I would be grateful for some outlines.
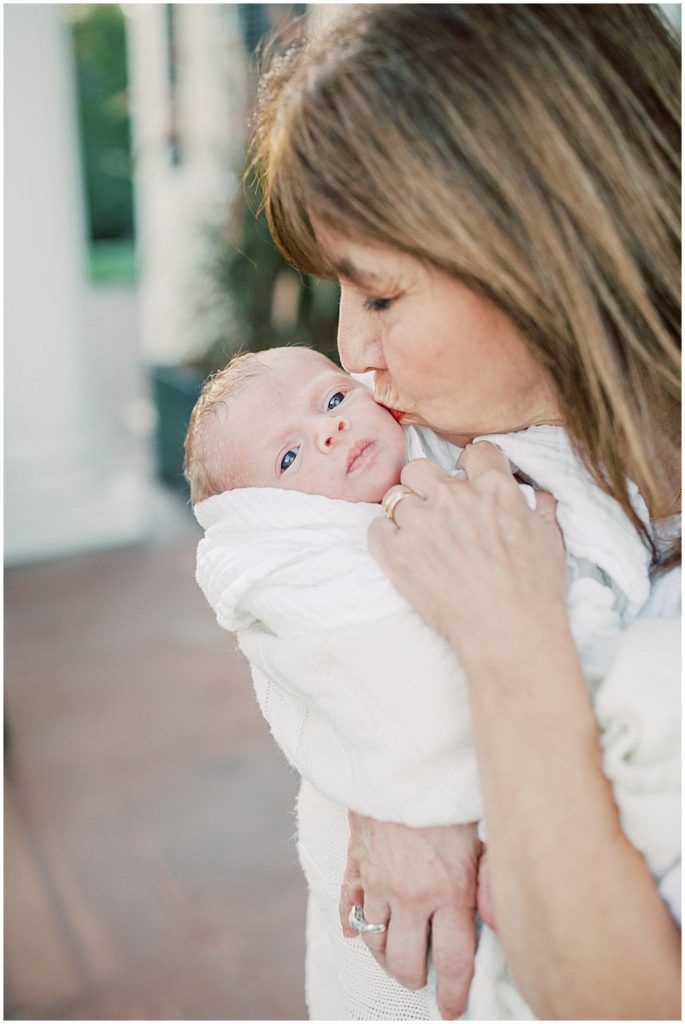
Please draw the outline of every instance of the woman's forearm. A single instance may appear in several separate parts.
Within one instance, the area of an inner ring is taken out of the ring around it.
[[[603,773],[594,715],[568,622],[566,561],[550,495],[538,494],[535,513],[525,504],[503,456],[486,441],[466,447],[460,460],[468,481],[452,480],[426,460],[411,461],[402,472],[402,482],[418,496],[401,502],[394,525],[378,518],[369,529],[369,546],[394,583],[430,625],[450,641],[469,681],[474,738],[489,838],[489,856],[496,923],[513,976],[539,1017],[627,1019],[679,1018],[679,936],[642,858],[624,837],[610,786]]]
[[[480,653],[470,659],[462,647],[460,652],[470,680],[474,734],[486,813],[493,893],[498,929],[514,979],[540,1017],[563,1019],[680,1019],[680,937],[643,860],[623,835],[609,783],[603,774],[594,714],[563,610],[550,609],[548,622],[539,621],[534,636],[511,638],[489,645],[490,655],[483,656],[484,645],[472,645]]]

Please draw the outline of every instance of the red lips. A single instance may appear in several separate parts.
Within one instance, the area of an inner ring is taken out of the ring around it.
[[[391,414],[398,422],[402,421],[406,414],[402,411],[398,409],[393,408],[385,404],[386,403],[379,402],[379,404]]]

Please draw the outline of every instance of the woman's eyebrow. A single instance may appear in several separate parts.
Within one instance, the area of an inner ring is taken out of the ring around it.
[[[345,257],[338,261],[331,261],[330,266],[338,278],[342,278],[360,287],[364,287],[372,284],[379,279],[379,275],[374,271],[370,271],[364,270],[358,267],[349,259]]]

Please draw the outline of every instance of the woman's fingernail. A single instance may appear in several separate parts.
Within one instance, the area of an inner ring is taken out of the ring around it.
[[[448,474],[452,477],[456,479],[466,479],[467,476],[466,471],[460,468],[455,468]]]

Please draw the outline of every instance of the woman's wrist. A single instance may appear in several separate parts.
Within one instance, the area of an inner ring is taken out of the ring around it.
[[[669,1020],[677,1003],[678,938],[642,857],[626,840],[610,785],[604,773],[596,720],[580,662],[565,616],[551,606],[534,631],[522,637],[515,657],[507,639],[499,645],[495,635],[483,657],[465,666],[470,686],[473,731],[489,837],[488,848],[498,932],[509,963],[522,992],[538,1016],[549,1019],[623,1019],[629,1016]],[[610,986],[596,981],[597,963],[613,981]],[[643,964],[651,985],[638,982]],[[644,943],[641,928],[650,931],[650,942]]]
[[[461,622],[459,616],[454,616],[448,638],[465,672],[471,687],[510,691],[525,686],[532,670],[553,673],[571,667],[581,672],[580,662],[572,635],[565,601],[550,600],[543,606],[526,605],[525,614],[488,616],[480,619],[470,615],[468,623]]]
[[[604,772],[595,716],[572,640],[525,660],[524,654],[505,674],[471,672],[472,722],[489,837],[488,846],[498,933],[522,992],[540,1018],[615,1019],[636,1016],[653,1019],[670,1019],[677,995],[677,939],[644,861],[624,837],[615,800]],[[595,983],[596,964],[602,964],[614,982],[609,986]],[[635,984],[643,966],[651,985]],[[630,964],[624,988],[615,983]],[[652,1016],[648,1008],[657,1006],[661,1016]],[[641,940],[644,932],[652,936],[647,944]]]

